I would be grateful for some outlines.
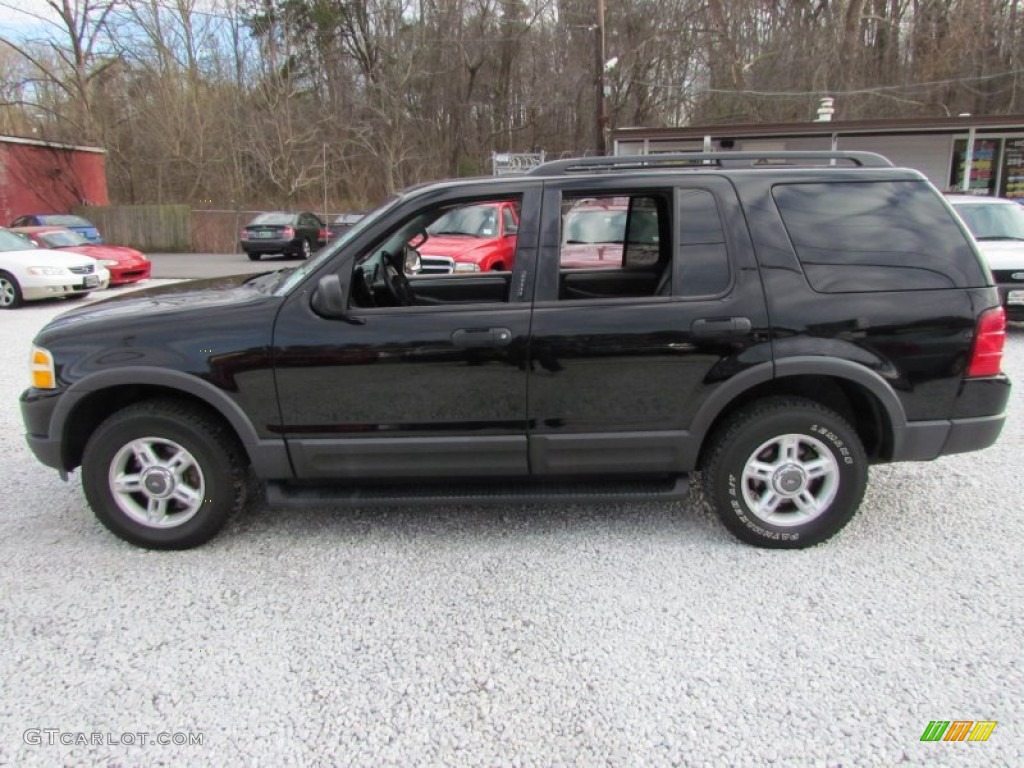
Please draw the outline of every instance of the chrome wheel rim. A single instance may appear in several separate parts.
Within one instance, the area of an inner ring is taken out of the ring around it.
[[[821,516],[833,502],[839,489],[839,466],[831,450],[819,439],[801,434],[786,434],[771,439],[759,446],[746,461],[742,474],[742,495],[750,512],[763,522],[780,527],[788,527],[805,524]]]
[[[302,247],[302,254],[304,258],[308,258],[311,254],[312,251],[311,246],[308,240],[304,240]]]
[[[111,460],[108,477],[109,487],[114,500],[122,512],[135,522],[148,527],[164,529],[182,525],[195,516],[202,506],[205,496],[205,479],[199,463],[191,453],[174,441],[157,437],[142,437],[125,444]]]
[[[5,278],[0,278],[0,306],[4,307],[8,307],[14,304],[16,294],[14,286],[12,282]]]

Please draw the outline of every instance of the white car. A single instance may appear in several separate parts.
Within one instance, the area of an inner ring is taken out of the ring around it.
[[[79,254],[39,248],[28,240],[0,227],[0,310],[17,308],[25,301],[53,298],[83,296],[94,290],[106,288],[110,278],[109,271],[93,258]]]
[[[947,198],[973,235],[995,279],[1008,320],[1024,320],[1024,207],[1011,200],[991,197],[963,195],[951,195]]]

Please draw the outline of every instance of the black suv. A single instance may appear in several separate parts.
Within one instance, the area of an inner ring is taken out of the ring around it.
[[[416,188],[391,200],[299,269],[161,287],[83,307],[53,320],[34,340],[31,387],[20,398],[29,444],[40,461],[65,473],[81,465],[86,498],[101,521],[122,539],[152,548],[185,548],[209,540],[262,480],[270,505],[342,505],[680,498],[695,470],[724,524],[739,538],[760,546],[796,548],[820,543],[845,526],[861,501],[871,463],[918,460],[991,446],[1000,432],[1011,383],[1000,371],[1006,323],[993,280],[961,222],[924,176],[869,153],[720,153],[565,160],[543,165],[526,176],[452,181]],[[418,253],[434,220],[458,207],[508,199],[522,212],[510,271],[420,274]],[[601,227],[621,242],[589,242],[584,259],[562,231],[566,214],[581,207],[610,211]]]

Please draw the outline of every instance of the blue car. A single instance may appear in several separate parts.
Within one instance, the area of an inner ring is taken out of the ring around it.
[[[10,228],[32,226],[58,226],[73,230],[94,244],[102,244],[104,241],[95,225],[83,217],[67,214],[29,214],[17,218],[11,223]]]

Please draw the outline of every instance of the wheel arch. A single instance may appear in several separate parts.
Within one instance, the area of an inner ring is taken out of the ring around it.
[[[750,369],[728,381],[706,402],[694,419],[690,433],[699,437],[699,450],[694,462],[697,469],[703,466],[709,441],[721,422],[737,409],[759,399],[774,396],[796,396],[815,401],[835,411],[848,421],[860,438],[870,461],[886,461],[892,458],[895,445],[907,421],[902,404],[890,385],[877,373],[850,361],[810,357],[806,358],[789,358],[775,363],[773,376],[770,363]]]
[[[228,427],[237,438],[250,462],[261,475],[271,477],[291,477],[292,471],[283,440],[261,439],[251,421],[239,405],[211,384],[186,373],[152,368],[122,368],[95,374],[73,385],[59,400],[51,419],[50,434],[61,438],[63,467],[67,470],[80,466],[87,441],[101,422],[112,413],[130,404],[153,398],[169,397],[197,404]]]

